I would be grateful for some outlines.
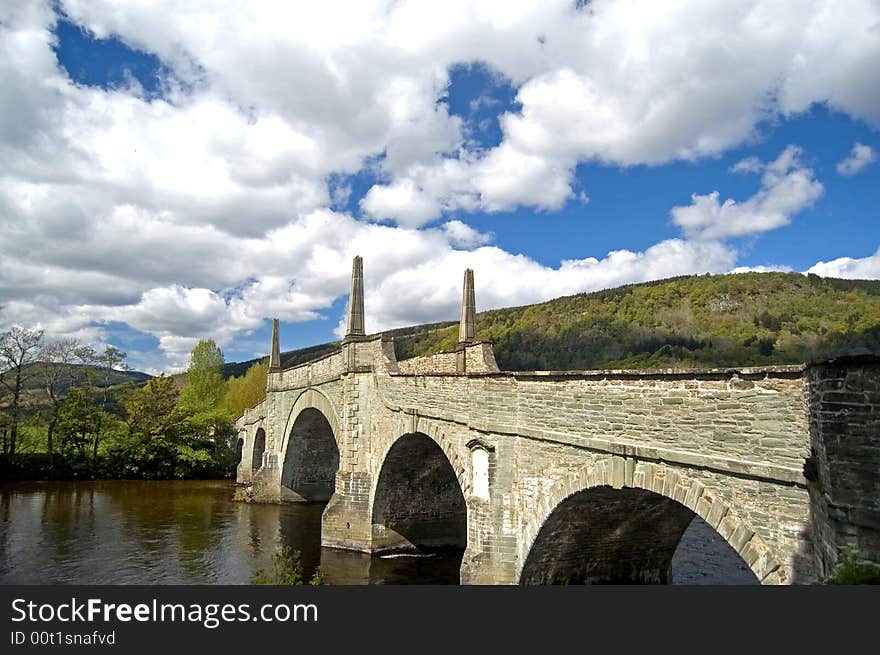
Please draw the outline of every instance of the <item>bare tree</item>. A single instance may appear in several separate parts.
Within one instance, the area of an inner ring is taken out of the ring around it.
[[[51,404],[49,420],[47,430],[47,451],[50,458],[50,466],[54,453],[54,434],[58,419],[58,411],[66,395],[77,379],[77,365],[89,364],[92,360],[92,350],[73,337],[52,342],[44,346],[40,351],[39,359],[46,364],[42,369],[44,387],[48,398]]]
[[[0,335],[0,383],[10,395],[8,407],[9,425],[8,439],[4,439],[4,452],[10,459],[14,459],[17,441],[23,388],[29,377],[34,373],[30,365],[37,361],[43,334],[43,329],[28,329],[15,326]]]

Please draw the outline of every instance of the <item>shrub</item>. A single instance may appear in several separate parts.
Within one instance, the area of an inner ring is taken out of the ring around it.
[[[859,559],[854,553],[848,552],[842,552],[838,561],[836,574],[832,577],[826,580],[826,584],[837,585],[849,585],[880,584],[880,567],[872,563]]]

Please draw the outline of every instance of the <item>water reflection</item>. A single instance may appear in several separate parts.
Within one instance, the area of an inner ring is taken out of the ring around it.
[[[371,556],[364,553],[326,548],[321,550],[321,567],[326,573],[326,581],[330,584],[424,584],[435,585],[458,584],[459,574],[463,551],[453,552],[438,552],[423,556],[402,555],[380,556]]]
[[[232,484],[222,481],[99,481],[93,482],[0,484],[0,583],[39,584],[248,584],[258,568],[270,568],[272,554],[285,544],[301,551],[305,575],[309,578],[320,563],[329,584],[408,583],[457,583],[461,553],[439,554],[426,558],[372,558],[368,555],[320,548],[320,522],[323,505],[252,505],[232,502]]]
[[[272,555],[285,544],[301,551],[305,577],[309,578],[320,563],[328,584],[457,584],[462,552],[437,553],[427,557],[381,557],[320,547],[320,524],[323,504],[255,505],[232,502],[233,485],[224,481],[99,481],[91,482],[0,484],[0,584],[248,584],[258,568],[270,568]],[[685,534],[673,560],[673,582],[679,584],[745,584],[758,582],[746,565],[713,529],[697,518]]]

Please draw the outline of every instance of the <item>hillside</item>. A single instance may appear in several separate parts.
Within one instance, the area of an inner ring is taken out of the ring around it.
[[[338,342],[322,344],[305,348],[282,353],[282,364],[285,368],[297,365],[297,364],[317,358],[338,348]],[[229,362],[224,365],[223,372],[224,378],[243,375],[251,365],[260,360],[255,359],[242,362]]]
[[[799,363],[859,352],[880,353],[880,281],[833,279],[795,273],[748,273],[713,276],[688,276],[560,298],[540,304],[481,312],[477,318],[478,339],[494,342],[495,355],[501,370],[550,370],[610,368],[718,367]],[[398,360],[453,348],[457,339],[457,322],[447,322],[388,331],[394,337]],[[281,358],[285,367],[313,359],[339,346],[336,342],[284,353]],[[227,365],[227,370],[244,371],[253,361]]]
[[[109,408],[117,407],[122,401],[123,395],[127,390],[144,384],[151,376],[143,372],[110,370],[89,365],[78,365],[37,362],[23,368],[23,380],[22,397],[23,405],[32,409],[37,409],[48,406],[51,402],[46,390],[47,367],[55,369],[56,391],[59,398],[65,397],[72,388],[87,385],[90,377],[93,386],[97,389],[105,389]],[[0,406],[4,406],[10,402],[9,394],[0,393]],[[1,386],[0,392],[6,392]]]
[[[43,392],[46,375],[44,368],[49,367],[67,369],[58,376],[58,391],[64,396],[70,388],[81,386],[87,383],[90,374],[92,378],[92,382],[97,388],[112,387],[129,383],[143,384],[153,376],[137,371],[131,371],[109,370],[90,365],[60,364],[37,362],[24,368],[25,390],[31,392]]]

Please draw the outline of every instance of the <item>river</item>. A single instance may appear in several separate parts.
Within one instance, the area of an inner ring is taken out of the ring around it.
[[[381,557],[320,547],[320,521],[323,505],[262,505],[233,502],[233,485],[227,481],[96,481],[0,484],[0,584],[249,584],[258,568],[270,568],[272,554],[285,544],[301,551],[306,577],[320,564],[328,584],[453,584],[457,582],[461,554],[424,557]],[[754,576],[713,530],[697,519],[686,532],[673,560],[673,582],[681,584],[743,584],[755,582]]]

